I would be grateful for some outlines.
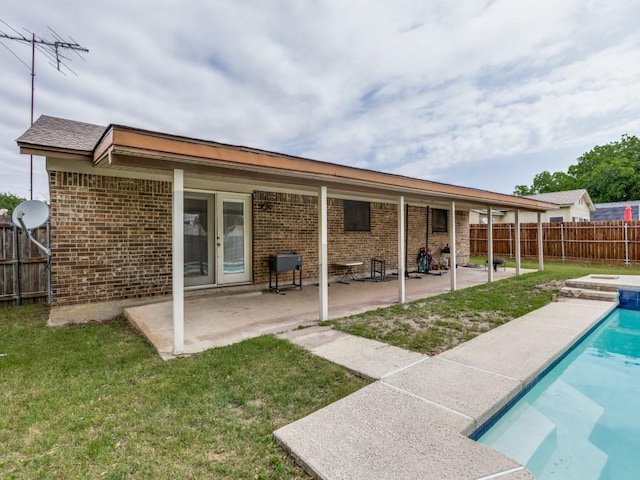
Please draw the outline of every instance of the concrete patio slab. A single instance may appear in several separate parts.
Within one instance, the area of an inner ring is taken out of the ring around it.
[[[428,356],[409,351],[374,340],[359,337],[335,330],[330,327],[312,327],[305,329],[292,331],[277,335],[281,338],[287,339],[319,356],[332,362],[343,366],[359,374],[372,379],[378,379],[397,371],[427,359]]]
[[[472,425],[461,433],[468,435],[485,422],[523,388],[522,382],[436,357],[406,368],[399,372],[384,378],[382,382],[409,392],[433,403],[475,419]]]
[[[521,467],[511,459],[485,446],[470,440],[458,432],[467,428],[471,420],[463,416],[432,405],[416,397],[376,382],[343,399],[275,432],[275,438],[302,464],[317,478],[326,479],[368,480],[377,478],[400,479],[476,479]]]
[[[440,358],[456,362],[471,367],[505,376],[521,382],[526,385],[541,371],[553,362],[556,358],[579,338],[598,320],[616,306],[610,302],[563,299],[558,302],[554,302],[536,311],[503,325],[439,355]]]
[[[277,333],[317,323],[319,319],[318,287],[314,285],[304,285],[301,290],[287,290],[280,294],[256,291],[239,295],[219,296],[213,290],[189,291],[185,298],[184,353],[191,354],[208,349],[227,345],[260,335]],[[331,283],[329,290],[329,318],[338,318],[396,304],[398,297],[398,278],[385,282],[351,282],[347,284]],[[124,312],[127,317],[150,341],[163,358],[172,358],[172,302],[165,299],[157,303],[126,308]],[[450,290],[450,271],[442,275],[422,275],[417,279],[406,280],[406,299],[410,301],[444,293]],[[457,285],[459,289],[487,282],[487,270],[459,267],[457,271]],[[493,273],[496,280],[515,275],[513,269]]]

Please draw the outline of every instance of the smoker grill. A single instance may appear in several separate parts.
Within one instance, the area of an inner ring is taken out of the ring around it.
[[[268,259],[269,273],[269,289],[278,293],[284,288],[297,288],[301,289],[302,285],[302,255],[295,253],[279,253],[281,254],[269,255]],[[284,286],[279,286],[279,272],[292,271],[292,283]],[[272,280],[275,275],[275,285],[274,287]],[[298,279],[296,282],[296,272],[298,272]]]

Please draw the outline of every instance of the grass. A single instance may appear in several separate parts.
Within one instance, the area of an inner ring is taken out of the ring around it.
[[[407,349],[431,355],[440,353],[493,328],[543,306],[552,301],[553,295],[557,295],[565,279],[580,277],[591,273],[610,274],[631,274],[640,275],[640,266],[614,266],[599,264],[583,264],[555,262],[545,262],[544,271],[531,273],[436,296],[401,305],[392,306],[324,323],[340,330],[367,338],[374,339]],[[523,261],[522,268],[537,269],[537,261]],[[469,263],[483,264],[485,258],[474,258]],[[512,260],[508,266],[514,266]]]
[[[35,306],[0,309],[0,471],[6,479],[102,478],[106,479],[179,478],[296,479],[309,477],[273,442],[271,432],[363,387],[367,382],[282,340],[267,336],[169,362],[162,362],[152,348],[121,318],[102,324],[52,329],[45,328],[46,308]],[[541,271],[329,322],[341,330],[428,354],[438,353],[550,302],[564,280],[592,273],[640,274],[640,267],[633,267],[547,262]],[[523,262],[523,268],[537,268],[536,262]]]
[[[118,479],[181,478],[293,479],[309,477],[272,441],[273,431],[363,387],[365,381],[284,341],[268,336],[164,363],[149,345],[120,318],[107,323],[51,329],[45,327],[46,308],[34,306],[0,309],[0,471],[6,479],[44,479],[93,478]]]

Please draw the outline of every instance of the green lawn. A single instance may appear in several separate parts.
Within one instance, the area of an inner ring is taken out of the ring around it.
[[[273,431],[363,387],[367,382],[286,342],[267,336],[164,363],[149,345],[120,318],[107,323],[51,329],[45,327],[46,308],[26,306],[0,310],[0,477],[11,479],[71,479],[86,478],[123,479],[268,478],[287,479],[308,477],[272,440]]]
[[[640,267],[611,266],[600,264],[571,264],[559,262],[545,262],[544,272],[536,272],[436,296],[401,305],[384,308],[324,323],[346,332],[427,354],[437,354],[506,322],[543,306],[551,301],[553,295],[557,295],[564,280],[583,276],[591,273],[640,274]],[[523,261],[523,268],[537,269],[537,261]],[[483,264],[484,258],[472,258],[470,263]],[[514,267],[514,261],[509,261],[508,266]]]
[[[367,383],[339,367],[322,360],[286,342],[267,336],[168,362],[161,361],[151,346],[121,318],[102,324],[49,329],[45,327],[46,307],[27,306],[0,310],[0,470],[2,478],[47,479],[103,478],[107,479],[194,478],[280,479],[309,478],[272,440],[272,431],[355,391]],[[564,280],[592,273],[640,274],[640,267],[630,267],[546,262],[545,270],[338,320],[329,323],[342,330],[428,354],[438,353],[549,302]],[[523,268],[537,268],[536,262],[524,262]]]

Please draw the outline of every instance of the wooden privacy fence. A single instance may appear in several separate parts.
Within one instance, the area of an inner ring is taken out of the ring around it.
[[[40,249],[31,242],[25,232],[14,226],[9,218],[0,216],[0,307],[5,307],[27,303],[41,303],[49,301],[49,292],[50,278],[47,258]],[[33,230],[32,235],[42,244],[49,245],[49,226],[47,225]]]
[[[580,222],[546,223],[542,224],[543,236],[543,254],[544,258],[566,261],[586,261],[602,263],[640,264],[640,221],[625,222],[621,221],[611,221],[607,222]],[[493,250],[495,256],[515,257],[515,224],[493,224]],[[521,258],[538,257],[538,223],[524,223],[520,225],[521,246]],[[488,252],[487,245],[487,224],[470,224],[470,245],[471,255],[486,256]]]

